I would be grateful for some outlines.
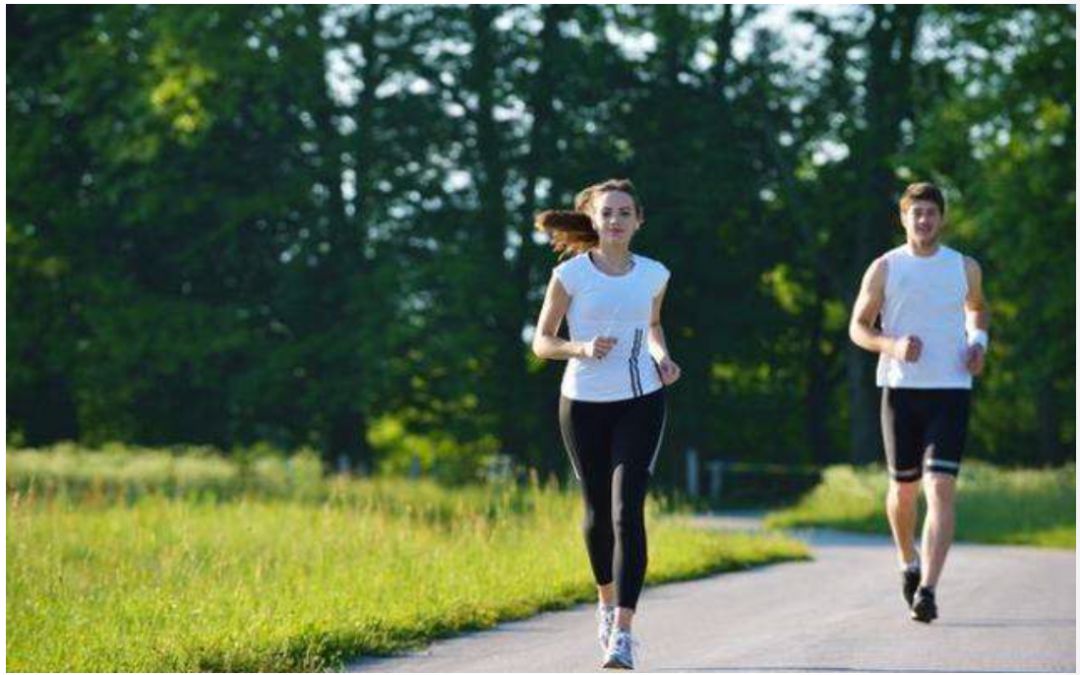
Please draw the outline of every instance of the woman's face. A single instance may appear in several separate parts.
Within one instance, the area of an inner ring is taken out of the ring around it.
[[[598,194],[593,201],[593,212],[591,216],[594,228],[602,241],[628,243],[642,223],[638,215],[634,200],[629,194],[619,191],[607,191]]]

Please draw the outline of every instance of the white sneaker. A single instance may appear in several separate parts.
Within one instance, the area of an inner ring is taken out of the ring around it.
[[[602,669],[621,669],[630,670],[634,669],[634,649],[640,644],[632,636],[630,632],[619,629],[614,629],[606,651]]]
[[[596,612],[598,623],[598,636],[600,644],[602,650],[606,651],[615,623],[616,608],[613,606],[598,604]]]

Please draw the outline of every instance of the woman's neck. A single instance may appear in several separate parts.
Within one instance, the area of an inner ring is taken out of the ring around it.
[[[602,265],[606,272],[617,274],[628,272],[632,265],[632,255],[627,244],[622,243],[612,244],[603,243],[593,248],[590,252],[596,262]]]
[[[632,257],[627,243],[609,243],[603,242],[592,249],[593,254],[606,261],[621,263],[626,263]]]

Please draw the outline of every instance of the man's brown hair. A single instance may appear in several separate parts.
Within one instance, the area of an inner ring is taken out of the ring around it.
[[[899,202],[900,211],[905,212],[912,202],[917,201],[931,201],[937,205],[942,216],[944,216],[946,208],[944,196],[941,190],[935,185],[929,182],[921,182],[911,184],[906,188]]]

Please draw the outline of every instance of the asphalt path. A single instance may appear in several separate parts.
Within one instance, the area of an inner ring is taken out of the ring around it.
[[[644,589],[633,631],[646,646],[637,669],[656,672],[794,671],[867,671],[948,672],[1025,671],[1076,672],[1076,551],[958,543],[952,547],[937,593],[940,619],[928,625],[911,621],[900,594],[900,581],[890,540],[882,536],[810,530],[793,533],[811,545],[814,561],[781,564]],[[597,672],[601,654],[595,635],[594,605],[584,605],[437,642],[419,651],[395,657],[359,660],[345,667],[350,672]],[[703,527],[754,529],[760,525],[754,516],[700,517],[695,523]]]

